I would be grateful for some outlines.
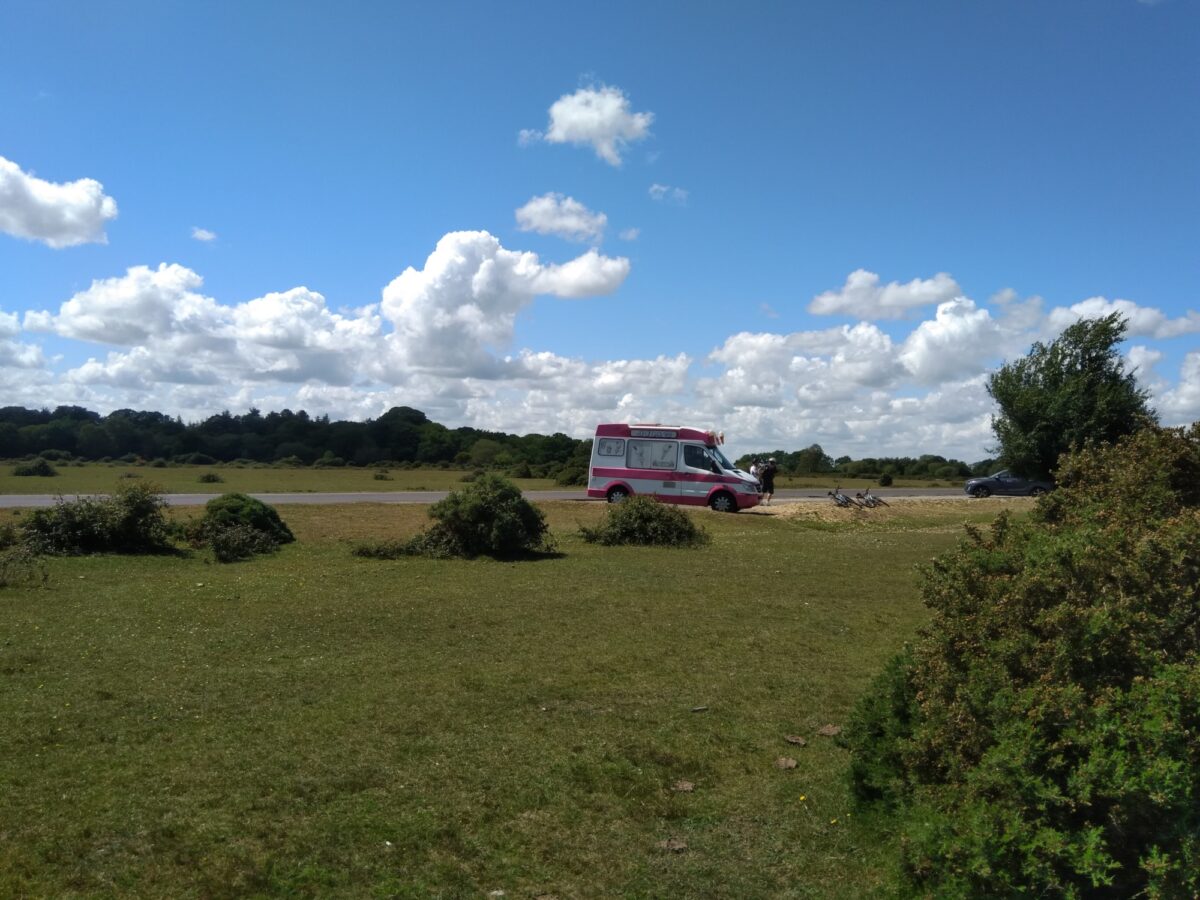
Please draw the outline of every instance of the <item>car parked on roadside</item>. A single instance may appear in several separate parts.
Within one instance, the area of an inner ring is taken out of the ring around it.
[[[994,495],[1021,496],[1040,496],[1053,489],[1056,485],[1051,481],[1018,477],[1005,469],[990,476],[969,479],[964,486],[964,491],[971,497],[984,498]]]

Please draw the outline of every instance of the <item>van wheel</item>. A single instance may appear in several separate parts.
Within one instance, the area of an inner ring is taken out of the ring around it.
[[[716,494],[711,498],[710,503],[711,509],[717,512],[737,512],[738,508],[735,500],[729,493],[722,492]]]
[[[612,504],[621,503],[629,497],[629,493],[625,488],[619,487],[614,487],[607,493],[607,501]]]

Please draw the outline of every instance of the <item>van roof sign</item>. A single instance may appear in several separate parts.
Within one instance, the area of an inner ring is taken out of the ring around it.
[[[677,437],[677,430],[673,429],[635,428],[630,428],[630,436],[641,438],[673,438]]]

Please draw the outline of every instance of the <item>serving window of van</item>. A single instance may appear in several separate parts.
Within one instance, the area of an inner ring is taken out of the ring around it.
[[[678,442],[672,441],[632,440],[627,441],[627,467],[632,468],[674,470],[678,456]]]
[[[597,444],[597,455],[605,457],[623,457],[625,454],[625,440],[617,438],[599,438]]]

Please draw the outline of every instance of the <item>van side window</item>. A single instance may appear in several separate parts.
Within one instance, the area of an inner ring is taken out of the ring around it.
[[[708,457],[703,448],[694,444],[686,444],[684,447],[684,463],[689,467],[711,471],[712,467],[711,461]]]
[[[674,470],[678,456],[678,443],[673,441],[631,440],[627,442],[628,449],[627,466],[631,468],[657,469]]]
[[[597,442],[597,455],[602,456],[624,456],[625,452],[625,441],[622,439],[608,438],[600,438]]]

